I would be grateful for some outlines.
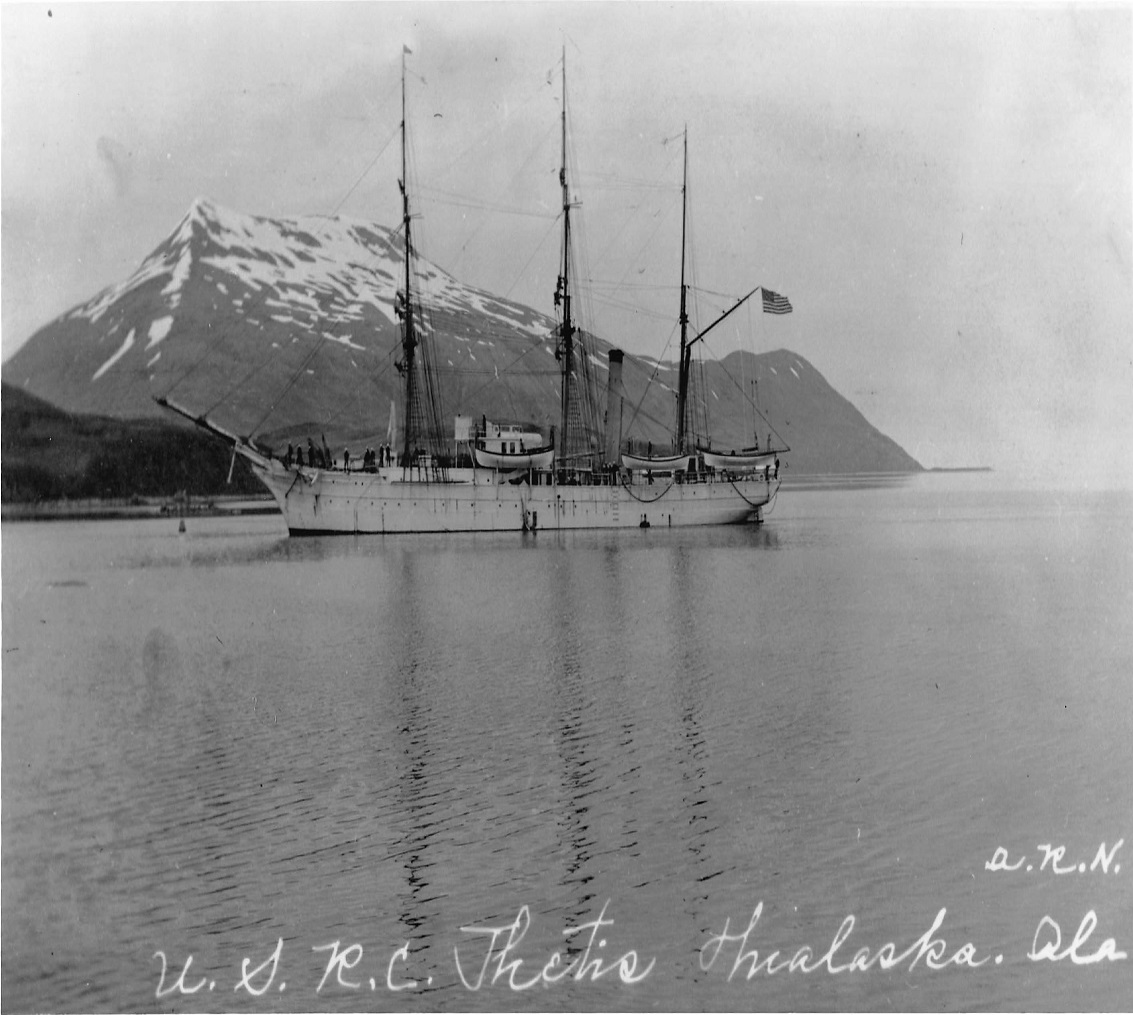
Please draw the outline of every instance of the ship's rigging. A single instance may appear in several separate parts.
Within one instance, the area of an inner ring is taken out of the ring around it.
[[[565,53],[563,49],[560,187],[562,242],[553,300],[556,324],[547,331],[518,306],[510,310],[485,291],[456,287],[434,266],[419,267],[411,202],[405,49],[401,67],[400,228],[386,240],[366,226],[351,227],[353,240],[401,251],[397,277],[377,266],[372,272],[385,308],[392,304],[399,337],[395,363],[402,385],[401,435],[392,437],[395,415],[391,410],[390,437],[378,456],[369,447],[361,460],[344,452],[340,463],[323,438],[321,450],[308,439],[308,454],[276,451],[169,400],[160,402],[232,444],[276,497],[291,534],[483,531],[705,525],[757,523],[778,489],[778,461],[772,453],[715,452],[708,448],[672,455],[635,455],[622,449],[625,397],[623,351],[609,348],[605,364],[598,359],[591,330],[579,326],[577,272],[573,242],[577,204],[571,190]],[[455,417],[451,444],[446,438],[436,348],[437,331],[428,318],[437,316],[473,362],[472,344],[491,346],[478,322],[485,317],[507,323],[554,356],[560,369],[557,432],[550,443],[536,429],[465,414]],[[680,315],[679,409],[675,429],[680,446],[691,440],[690,350],[751,296],[754,290],[690,338],[684,246],[687,221],[687,143],[684,158]],[[358,286],[334,284],[335,296],[319,309],[324,320],[348,298],[360,303]],[[605,399],[607,434],[600,423],[596,366],[606,367]],[[441,301],[434,307],[418,294],[434,279],[441,279]],[[772,312],[790,312],[789,302],[764,290],[764,309],[772,298]],[[337,262],[356,268],[349,254]]]
[[[447,368],[435,342],[467,328],[452,305],[436,312],[430,284],[437,276],[435,269],[419,272],[417,218],[411,200],[421,189],[411,175],[406,54],[402,54],[400,81],[401,114],[395,137],[400,137],[400,227],[390,238],[402,251],[401,275],[392,307],[398,327],[397,351],[386,356],[384,369],[374,362],[359,372],[377,396],[360,403],[356,395],[338,400],[321,424],[331,426],[345,411],[370,417],[374,434],[384,432],[389,398],[381,396],[381,375],[396,376],[401,390],[397,447],[402,463],[427,461],[436,478],[456,454],[444,401],[463,413],[477,413],[483,407],[545,428],[554,425],[558,467],[594,470],[602,465],[604,392],[596,368],[606,369],[592,330],[579,324],[580,295],[587,311],[591,300],[603,301],[602,285],[575,264],[576,213],[580,206],[572,191],[573,166],[570,160],[570,118],[564,49],[561,70],[561,106],[558,128],[561,159],[559,170],[561,245],[554,297],[555,325],[549,344],[535,336],[505,332],[476,322],[474,337],[450,348]],[[700,333],[692,328],[691,302],[699,290],[689,265],[688,128],[682,133],[681,222],[681,259],[678,324],[680,335],[677,390],[669,394],[656,389],[648,402],[646,389],[627,411],[626,437],[632,437],[634,420],[655,440],[664,431],[675,450],[693,449],[708,433],[706,385],[693,383],[704,365],[692,355],[708,333],[759,289],[751,291]],[[248,432],[249,441],[287,397],[303,396],[293,389],[324,364],[320,352],[337,357],[334,331],[343,328],[341,315],[328,305],[323,327],[312,334],[312,343],[294,347],[304,354]],[[552,374],[557,375],[557,418],[517,397],[509,380],[524,379],[537,389]],[[754,409],[755,388],[731,379]],[[244,381],[267,366],[269,354],[246,373]],[[633,295],[633,282],[619,285],[620,300]],[[380,343],[370,341],[366,353],[381,355]],[[231,395],[230,389],[204,413],[209,414]],[[555,363],[532,354],[554,351]],[[665,411],[662,403],[675,396],[676,406]],[[481,346],[497,347],[476,359]],[[652,180],[652,189],[672,187]],[[371,270],[379,276],[383,268],[376,262]],[[286,427],[275,432],[275,440],[288,432]],[[630,371],[640,380],[640,365]]]
[[[559,176],[562,202],[562,240],[559,272],[553,299],[558,317],[556,353],[561,372],[561,410],[557,448],[557,457],[560,470],[575,467],[594,468],[600,464],[595,457],[602,442],[593,372],[593,343],[588,334],[576,326],[572,304],[573,296],[571,275],[573,256],[571,222],[572,203],[567,173],[568,159],[568,103],[566,83],[566,56],[564,46],[562,58],[561,165]]]
[[[450,460],[443,424],[445,417],[433,343],[420,341],[419,331],[424,327],[424,310],[414,293],[414,254],[408,180],[406,96],[406,56],[409,50],[402,48],[401,175],[398,181],[402,202],[402,237],[404,248],[404,287],[396,293],[395,313],[400,320],[402,333],[401,358],[395,364],[404,381],[404,403],[402,451],[403,469],[425,464],[425,473],[442,480]]]

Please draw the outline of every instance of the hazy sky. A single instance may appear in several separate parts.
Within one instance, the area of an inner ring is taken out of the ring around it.
[[[680,131],[688,124],[691,232],[696,284],[724,296],[702,300],[699,323],[757,284],[789,295],[796,313],[781,318],[743,311],[708,340],[712,353],[787,347],[805,356],[875,424],[927,466],[990,465],[1006,473],[1072,470],[1091,486],[1133,483],[1133,195],[1130,5],[767,4],[157,3],[66,5],[41,3],[0,7],[3,357],[8,358],[37,327],[129,272],[171,231],[198,194],[239,211],[263,214],[342,213],[396,225],[400,55],[410,46],[409,117],[423,252],[460,278],[550,311],[554,283],[562,52],[565,45],[581,249],[593,287],[593,330],[632,351],[660,355],[673,335],[680,260]]]

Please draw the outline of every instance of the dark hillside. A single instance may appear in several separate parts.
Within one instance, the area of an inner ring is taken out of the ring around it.
[[[153,497],[171,496],[183,490],[194,496],[229,494],[260,496],[265,491],[243,460],[237,458],[231,485],[226,482],[231,461],[230,451],[213,437],[177,422],[149,419],[123,419],[70,413],[5,383],[0,394],[0,465],[3,501],[10,503],[57,499]]]

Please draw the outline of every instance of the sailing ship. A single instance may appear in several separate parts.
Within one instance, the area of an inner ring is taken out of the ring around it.
[[[761,523],[763,509],[779,491],[778,473],[766,467],[767,454],[735,457],[720,465],[720,454],[692,447],[688,419],[691,348],[757,290],[753,291],[696,336],[689,337],[685,276],[685,216],[682,222],[681,337],[676,439],[674,453],[642,456],[623,453],[622,419],[626,396],[622,380],[623,352],[609,350],[604,420],[598,422],[599,391],[592,375],[593,355],[573,315],[571,201],[568,177],[566,65],[564,49],[562,70],[561,259],[554,299],[557,322],[555,337],[561,390],[560,423],[547,440],[537,431],[486,420],[473,427],[468,416],[456,416],[450,444],[443,434],[438,385],[429,364],[428,336],[418,322],[423,310],[413,287],[414,249],[406,159],[405,52],[402,57],[401,190],[404,272],[395,305],[401,331],[400,358],[396,365],[403,382],[400,450],[370,458],[353,470],[320,455],[304,461],[279,456],[165,396],[158,403],[227,441],[273,494],[291,535],[556,530]],[[687,129],[682,200],[687,205]]]

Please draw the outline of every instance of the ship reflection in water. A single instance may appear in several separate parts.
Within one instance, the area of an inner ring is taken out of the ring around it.
[[[1042,499],[999,491],[987,477],[924,477],[898,485],[789,492],[763,528],[288,540],[274,518],[200,520],[180,537],[169,520],[4,526],[3,987],[5,1010],[768,1009],[1114,1008],[1130,995],[1130,913],[1128,796],[1133,760],[1121,675],[1133,651],[1130,498],[1067,494],[1057,512]],[[1067,954],[1081,925],[1093,931],[1076,956],[1111,950],[1089,966]],[[989,864],[998,850],[1035,868]]]

